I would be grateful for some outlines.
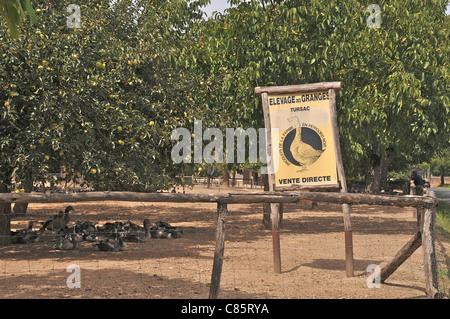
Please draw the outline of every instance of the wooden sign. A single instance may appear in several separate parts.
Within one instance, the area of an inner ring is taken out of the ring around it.
[[[341,82],[323,82],[319,83],[275,87],[255,87],[255,95],[261,95],[266,129],[266,145],[267,167],[272,168],[268,174],[269,186],[269,191],[284,190],[291,188],[307,189],[322,188],[340,188],[340,192],[347,193],[347,187],[340,146],[336,110],[336,91],[341,89]],[[347,277],[354,277],[352,235],[349,204],[342,204],[344,222]],[[271,204],[271,216],[275,273],[281,273],[281,264],[279,232],[280,208],[278,204]]]
[[[335,112],[334,100],[330,98],[330,91],[341,89],[340,82],[324,82],[311,84],[277,87],[256,88],[254,93],[262,95],[266,127],[271,132],[267,146],[271,148],[268,152],[273,162],[273,190],[277,190],[297,188],[339,188],[337,168],[340,157],[339,140],[334,128],[338,126],[332,119]]]
[[[335,145],[331,120],[330,102],[328,90],[313,92],[292,93],[281,95],[268,95],[268,100],[270,119],[272,130],[272,154],[279,154],[274,157],[275,189],[329,186],[338,188],[338,184]]]

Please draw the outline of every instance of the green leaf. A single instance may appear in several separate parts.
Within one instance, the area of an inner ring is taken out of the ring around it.
[[[35,12],[31,4],[30,0],[21,0],[21,3],[22,7],[30,17],[30,20],[31,24],[36,24],[37,22],[37,18],[35,14]]]

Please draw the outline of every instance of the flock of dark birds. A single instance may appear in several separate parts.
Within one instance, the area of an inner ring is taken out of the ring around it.
[[[152,226],[149,219],[145,219],[142,226],[136,224],[129,221],[124,223],[119,221],[112,223],[108,222],[98,227],[96,222],[80,221],[76,221],[73,225],[69,226],[70,218],[70,212],[74,210],[72,206],[67,206],[64,212],[62,211],[41,223],[39,230],[33,230],[34,222],[30,221],[27,228],[15,231],[11,231],[11,239],[13,244],[21,244],[37,242],[42,234],[46,231],[50,231],[56,236],[57,240],[53,248],[59,250],[72,250],[77,248],[79,243],[83,241],[96,242],[92,245],[100,250],[116,252],[126,250],[127,246],[126,242],[143,243],[152,238],[181,238],[183,231],[163,221],[158,221]]]

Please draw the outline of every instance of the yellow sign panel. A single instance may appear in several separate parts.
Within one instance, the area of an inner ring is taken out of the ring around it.
[[[268,100],[270,119],[272,131],[272,154],[279,154],[273,157],[275,173],[275,187],[308,186],[312,187],[338,184],[336,166],[335,143],[333,136],[330,109],[330,103],[328,91],[301,93],[285,95],[269,95]]]

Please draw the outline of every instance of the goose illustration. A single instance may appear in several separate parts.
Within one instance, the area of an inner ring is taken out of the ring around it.
[[[300,165],[300,169],[296,172],[301,172],[307,170],[309,166],[316,162],[323,153],[325,151],[321,149],[316,149],[309,144],[305,143],[302,138],[302,127],[299,118],[295,116],[288,119],[288,120],[295,129],[296,131],[295,136],[290,146],[290,151],[295,161]]]

